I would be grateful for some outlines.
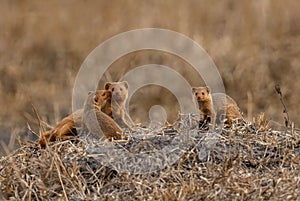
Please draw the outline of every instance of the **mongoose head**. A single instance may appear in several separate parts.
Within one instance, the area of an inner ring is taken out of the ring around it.
[[[105,107],[106,102],[110,100],[112,95],[111,91],[107,90],[98,90],[95,92],[89,92],[88,98],[87,100],[87,104],[93,105],[96,108],[100,110],[101,109]]]
[[[105,90],[110,90],[112,93],[112,101],[114,101],[119,103],[123,103],[127,100],[128,94],[128,83],[125,81],[121,82],[109,82],[105,83],[105,87],[104,85]]]
[[[192,87],[192,90],[195,97],[198,102],[210,101],[209,100],[211,99],[210,92],[210,88],[207,86],[203,87]]]

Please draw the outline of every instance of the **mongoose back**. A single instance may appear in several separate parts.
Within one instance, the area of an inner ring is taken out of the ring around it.
[[[46,146],[47,141],[51,142],[55,141],[59,139],[68,139],[72,136],[74,136],[78,135],[77,131],[76,126],[82,127],[82,125],[83,109],[80,109],[66,117],[56,124],[56,126],[52,129],[48,131],[47,131],[41,135],[38,142],[41,147],[41,148],[45,148]],[[97,90],[96,95],[97,99],[102,101],[98,101],[98,105],[97,103],[95,103],[94,107],[101,108],[106,103],[106,101],[110,100],[111,94],[111,92],[107,92],[106,90]],[[103,105],[100,105],[101,102]]]
[[[57,123],[55,127],[48,131],[47,131],[41,135],[38,142],[41,147],[44,148],[46,147],[46,141],[52,142],[57,140],[58,139],[67,139],[71,137],[72,136],[76,136],[77,134],[76,125],[81,125],[83,112],[83,109],[80,109],[64,118],[59,122]]]
[[[114,139],[118,140],[122,139],[122,130],[111,117],[102,112],[101,109],[103,109],[107,102],[111,97],[111,91],[105,90],[97,90],[99,91],[89,93],[88,97],[85,102],[83,112],[83,121],[85,125],[91,133],[96,134],[101,136],[102,134],[106,137],[110,139]],[[100,105],[101,107],[98,106]]]
[[[236,103],[232,98],[225,94],[221,93],[211,93],[209,87],[205,86],[206,87],[192,87],[192,90],[196,100],[198,104],[199,110],[200,112],[203,116],[201,120],[204,121],[209,121],[212,123],[213,129],[214,127],[217,119],[219,120],[221,115],[224,114],[229,125],[230,124],[232,123],[233,119],[238,118],[242,118],[242,116],[240,112],[240,110]]]
[[[125,105],[128,95],[128,83],[125,81],[121,82],[106,82],[104,86],[105,90],[110,90],[112,93],[111,101],[107,103],[103,110],[102,111],[106,114],[113,118],[120,127],[127,128],[131,130],[133,130],[131,126],[133,123],[128,114],[126,114]]]

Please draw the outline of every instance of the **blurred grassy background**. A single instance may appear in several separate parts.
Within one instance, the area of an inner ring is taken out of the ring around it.
[[[150,27],[164,28],[183,33],[197,42],[207,51],[218,67],[225,84],[226,92],[236,100],[247,117],[251,118],[265,111],[266,118],[283,123],[283,109],[274,88],[275,83],[280,83],[291,119],[299,126],[300,120],[299,94],[300,84],[299,74],[300,70],[300,24],[299,1],[293,0],[283,1],[279,0],[241,1],[228,0],[220,1],[215,0],[209,1],[200,0],[184,1],[133,0],[123,1],[66,1],[56,0],[50,1],[26,0],[22,1],[8,0],[0,0],[0,6],[0,105],[0,129],[2,136],[9,135],[11,130],[24,130],[27,121],[37,131],[36,119],[31,104],[37,108],[40,115],[45,121],[52,125],[64,116],[71,112],[71,99],[74,80],[81,64],[90,52],[105,40],[117,34],[134,29]],[[156,60],[155,52],[135,53],[127,55],[125,59],[115,62],[110,71],[111,78],[116,79],[129,69],[144,63],[152,59],[158,63],[174,65],[182,74],[191,76],[191,83],[196,85],[201,83],[197,78],[193,78],[191,72],[185,72],[185,68],[181,61],[171,63],[168,55]],[[165,97],[155,97],[155,103],[165,100],[170,94]],[[151,105],[154,98],[142,98]],[[138,110],[133,108],[134,115],[138,116]],[[139,103],[134,103],[137,108]]]

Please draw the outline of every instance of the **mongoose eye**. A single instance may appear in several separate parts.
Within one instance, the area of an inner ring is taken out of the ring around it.
[[[123,88],[120,88],[120,91],[123,91]]]
[[[97,104],[98,100],[97,96],[94,96],[94,102],[96,102]]]
[[[111,89],[113,93],[114,89],[114,88]]]
[[[205,95],[204,91],[203,93],[202,91],[202,95]]]
[[[106,96],[106,93],[103,93],[102,95],[103,97]]]
[[[195,94],[197,97],[198,93],[198,92],[196,92]]]

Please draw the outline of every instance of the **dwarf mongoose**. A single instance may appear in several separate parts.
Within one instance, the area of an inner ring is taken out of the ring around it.
[[[84,124],[88,129],[91,133],[102,136],[102,132],[106,138],[113,139],[111,138],[118,140],[122,139],[122,130],[111,117],[110,117],[100,110],[105,108],[104,107],[107,102],[111,97],[111,91],[105,90],[98,90],[95,92],[90,92],[85,102],[83,112],[83,120]]]
[[[68,139],[72,136],[74,136],[78,135],[77,131],[76,126],[82,127],[82,125],[83,109],[80,109],[66,117],[56,124],[56,126],[52,129],[42,134],[39,139],[39,145],[43,148],[45,148],[46,144],[47,141],[52,142],[57,140],[58,139]],[[107,92],[106,90],[98,90],[96,94],[98,99],[103,101],[98,101],[98,106],[96,103],[95,107],[100,108],[101,108],[100,102],[101,103],[105,104],[107,100],[110,100],[111,94],[111,92]],[[102,95],[105,94],[104,96]]]
[[[52,142],[57,140],[58,139],[67,139],[71,137],[71,136],[75,136],[77,135],[77,131],[75,125],[76,124],[80,125],[82,121],[82,119],[83,109],[80,109],[78,110],[66,117],[56,124],[56,126],[50,130],[42,134],[39,139],[39,145],[43,148],[45,148],[46,144],[46,141]]]
[[[132,130],[131,124],[132,125],[134,124],[133,123],[129,116],[126,112],[125,108],[125,104],[128,96],[128,83],[125,81],[121,82],[106,82],[104,86],[105,90],[110,90],[112,93],[112,97],[110,102],[108,101],[106,105],[102,111],[108,115],[115,120],[120,127],[125,128]]]
[[[236,103],[232,98],[225,94],[221,93],[211,93],[209,88],[210,87],[207,86],[203,87],[192,87],[192,90],[194,94],[196,101],[197,101],[200,112],[203,116],[202,115],[201,121],[210,121],[210,124],[211,122],[213,128],[214,128],[216,121],[216,119],[220,120],[221,115],[224,114],[226,118],[228,124],[231,124],[233,119],[242,117],[240,110]]]

